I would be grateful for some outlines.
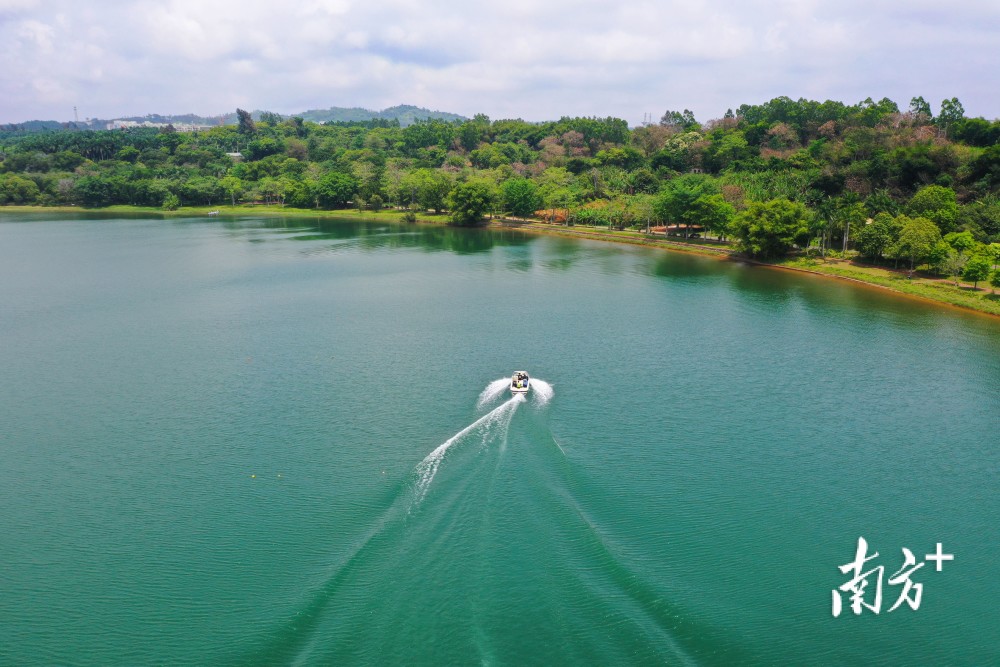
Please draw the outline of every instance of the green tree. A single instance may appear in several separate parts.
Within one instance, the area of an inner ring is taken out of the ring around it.
[[[493,145],[484,145],[483,147],[470,152],[469,157],[469,162],[475,167],[481,169],[486,169],[495,168],[502,165],[510,164],[511,160]],[[464,160],[458,156],[454,156],[459,163],[464,164]]]
[[[479,144],[486,141],[489,137],[490,123],[489,117],[483,114],[477,114],[473,119],[462,124],[458,129],[458,138],[463,148],[467,151],[472,151],[478,148]]]
[[[627,190],[628,194],[652,194],[656,192],[659,185],[659,182],[655,174],[648,168],[642,167],[629,173],[627,177]]]
[[[936,224],[942,233],[949,232],[953,230],[958,211],[957,197],[955,191],[950,188],[938,185],[931,185],[921,188],[909,201],[906,208],[907,215],[927,218]]]
[[[992,265],[991,258],[981,254],[978,254],[970,258],[966,264],[962,274],[963,279],[973,282],[975,290],[978,288],[978,282],[987,279],[991,273]]]
[[[947,243],[960,254],[968,254],[977,246],[977,242],[969,230],[962,232],[954,232],[944,235],[943,240]]]
[[[887,251],[899,240],[900,228],[893,217],[887,213],[878,213],[869,224],[863,225],[855,234],[855,245],[862,256],[876,260],[882,259]]]
[[[353,163],[351,166],[352,173],[358,183],[359,194],[364,198],[368,199],[377,194],[381,195],[382,179],[385,170],[379,165],[371,161],[363,160]]]
[[[928,122],[933,121],[933,116],[930,105],[922,96],[918,96],[911,99],[909,110],[910,113]]]
[[[438,213],[445,207],[446,199],[453,186],[451,178],[446,173],[436,169],[423,168],[413,171],[404,178],[402,184],[402,191],[409,194],[410,200],[419,203],[424,210],[431,209]]]
[[[256,134],[257,130],[256,125],[252,118],[250,112],[237,108],[238,126],[239,134],[250,135]]]
[[[971,231],[977,239],[986,242],[1000,241],[1000,198],[988,196],[960,207],[956,223],[960,229]]]
[[[235,176],[229,175],[219,180],[219,184],[225,193],[229,195],[233,206],[236,207],[236,200],[237,196],[242,196],[244,188],[243,182]]]
[[[960,121],[964,118],[964,108],[958,98],[955,97],[943,100],[941,104],[941,110],[935,122],[947,133],[949,126]]]
[[[276,204],[283,205],[285,197],[287,186],[289,182],[287,178],[277,178],[269,176],[259,180],[257,184],[257,191],[267,204]]]
[[[866,210],[863,204],[857,202],[850,204],[846,204],[842,206],[837,210],[836,217],[841,226],[843,233],[843,252],[847,252],[849,244],[852,225],[856,231],[866,222]]]
[[[277,127],[281,123],[283,119],[279,114],[269,111],[265,111],[260,114],[260,120],[265,123],[272,127]]]
[[[221,197],[223,192],[219,182],[215,177],[209,176],[197,176],[189,179],[182,183],[179,190],[179,194],[187,205],[212,205],[214,201],[218,201]]]
[[[668,110],[664,113],[660,120],[661,126],[675,129],[679,131],[687,131],[691,129],[700,129],[700,126],[696,120],[692,111],[685,108],[683,112]]]
[[[930,257],[936,245],[942,242],[939,228],[931,220],[922,217],[912,218],[905,216],[899,216],[895,221],[900,227],[899,239],[890,251],[894,256],[909,259],[911,272],[918,263],[922,263]]]
[[[523,178],[514,178],[504,182],[501,187],[501,193],[504,209],[516,216],[522,217],[531,215],[537,210],[542,208],[543,202],[537,186],[533,181]]]
[[[938,244],[944,249],[935,263],[940,271],[952,277],[956,287],[959,285],[958,280],[968,262],[968,257],[964,254],[957,251],[945,242]]]
[[[125,146],[117,152],[117,159],[126,162],[134,164],[137,161],[141,154],[139,150],[133,146]]]
[[[649,233],[652,222],[655,218],[655,199],[652,195],[646,194],[636,194],[627,198],[627,205],[631,218],[645,227],[645,231]]]
[[[1000,243],[991,243],[985,247],[985,254],[992,259],[993,264],[997,264],[1000,260]]]
[[[991,123],[983,118],[965,118],[953,124],[951,132],[952,139],[970,145],[984,148],[996,144],[1000,139],[1000,122],[995,121]]]
[[[639,150],[630,146],[622,146],[620,147],[614,147],[602,150],[596,154],[595,159],[599,165],[606,166],[618,166],[628,171],[632,171],[642,166],[645,162],[645,157]]]
[[[672,135],[665,143],[663,148],[652,157],[651,166],[657,169],[663,169],[680,172],[686,171],[695,166],[700,155],[698,148],[703,142],[704,136],[696,130]]]
[[[85,160],[84,156],[72,151],[67,150],[58,152],[53,155],[53,167],[58,170],[67,171],[72,171],[82,164]]]
[[[819,237],[819,244],[821,255],[825,258],[827,250],[832,247],[832,235],[837,209],[837,200],[828,197],[820,200],[816,205],[810,227],[814,231],[814,235]]]
[[[494,200],[494,194],[489,183],[482,180],[472,180],[458,185],[448,194],[448,202],[451,212],[451,218],[454,223],[460,225],[472,225],[478,223],[483,217],[486,212],[490,210]]]
[[[167,182],[162,179],[137,179],[128,182],[127,187],[127,194],[129,202],[133,205],[156,207],[161,206],[165,196],[171,192]]]
[[[249,142],[242,152],[247,159],[252,161],[256,160],[260,160],[268,156],[275,155],[282,153],[284,149],[283,144],[274,138],[268,137],[259,137]]]
[[[956,286],[958,285],[958,276],[963,273],[968,262],[970,253],[977,247],[982,247],[969,231],[964,232],[953,232],[945,235],[942,240],[949,247],[942,259],[941,266],[948,274],[953,276]]]
[[[986,187],[993,187],[1000,184],[1000,143],[985,149],[985,150],[969,164],[969,181],[980,183]]]
[[[808,212],[803,204],[785,199],[776,199],[766,202],[753,202],[742,212],[736,215],[731,226],[733,235],[737,240],[739,250],[752,256],[770,258],[782,256],[789,251],[797,238],[808,232]]]
[[[718,140],[713,142],[710,152],[712,172],[717,172],[727,169],[739,160],[745,160],[753,154],[743,132],[731,131],[721,135]]]
[[[180,206],[180,201],[177,195],[173,193],[167,193],[164,197],[162,204],[163,210],[170,211],[176,211]]]
[[[700,197],[716,194],[719,192],[710,177],[694,174],[676,177],[664,184],[657,198],[656,205],[657,215],[663,220],[687,227],[700,223],[696,221],[695,203]]]
[[[995,269],[992,273],[990,277],[990,282],[994,295],[996,292],[996,288],[1000,287],[1000,269]]]
[[[40,194],[39,188],[34,181],[15,174],[5,174],[0,180],[0,204],[32,204],[36,202]]]
[[[329,209],[345,207],[358,190],[358,183],[352,176],[341,172],[330,172],[318,180],[315,187],[315,194],[318,204],[323,207]]]
[[[930,266],[935,267],[942,273],[951,274],[949,264],[951,263],[953,256],[957,256],[956,251],[944,241],[940,240],[933,245],[925,260]],[[959,268],[964,267],[964,259],[962,259]]]
[[[116,203],[118,194],[115,182],[102,176],[86,176],[76,181],[74,187],[75,194],[80,203],[85,207],[103,207]]]
[[[692,223],[714,233],[720,238],[724,238],[728,232],[729,226],[735,214],[735,208],[720,194],[704,194],[697,198],[692,204],[688,212],[687,217]]]

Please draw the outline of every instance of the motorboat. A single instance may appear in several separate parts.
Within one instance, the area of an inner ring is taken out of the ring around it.
[[[526,371],[516,371],[512,376],[510,388],[511,392],[515,394],[523,394],[529,391],[530,380]]]

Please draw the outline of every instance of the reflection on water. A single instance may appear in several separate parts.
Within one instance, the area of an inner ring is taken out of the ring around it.
[[[289,236],[281,235],[272,238],[277,241],[287,239],[310,242],[350,240],[353,247],[372,250],[386,248],[393,249],[416,248],[432,251],[447,251],[459,254],[474,254],[486,252],[496,247],[525,245],[531,241],[531,237],[516,230],[502,229],[461,228],[444,225],[412,224],[356,220],[352,219],[267,217],[256,219],[236,219],[222,220],[225,228],[237,235],[246,234],[255,230],[266,230],[272,232],[290,232]]]

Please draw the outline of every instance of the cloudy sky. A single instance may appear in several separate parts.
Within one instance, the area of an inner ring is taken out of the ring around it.
[[[0,121],[72,120],[74,105],[84,117],[110,118],[151,113],[217,115],[239,107],[289,113],[333,106],[380,108],[407,103],[470,116],[481,111],[493,118],[553,119],[563,115],[613,115],[638,125],[647,113],[657,119],[666,110],[691,109],[700,121],[716,118],[743,103],[759,103],[781,95],[852,102],[889,97],[905,109],[913,96],[925,96],[936,113],[943,98],[959,97],[969,116],[1000,117],[1000,0],[617,0],[149,0],[0,0]]]

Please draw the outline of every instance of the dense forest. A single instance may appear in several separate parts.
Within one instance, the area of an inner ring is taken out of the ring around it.
[[[904,111],[889,99],[848,104],[781,97],[759,105],[743,105],[718,119],[700,123],[690,111],[667,111],[658,123],[632,128],[620,118],[565,118],[543,123],[477,117],[464,121],[427,120],[403,127],[395,120],[324,123],[266,113],[258,120],[238,109],[237,123],[184,134],[168,128],[0,133],[0,204],[105,206],[117,204],[165,208],[263,203],[302,208],[402,208],[414,213],[447,213],[455,224],[475,224],[487,215],[534,216],[553,223],[601,225],[732,239],[740,250],[755,256],[778,257],[797,247],[821,254],[854,252],[876,263],[934,267],[943,272],[988,276],[1000,241],[1000,121],[966,117],[959,99],[944,100],[936,116],[924,98],[914,98]]]

